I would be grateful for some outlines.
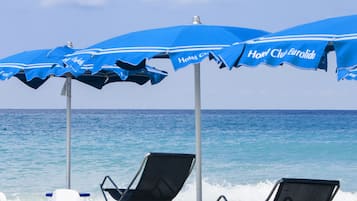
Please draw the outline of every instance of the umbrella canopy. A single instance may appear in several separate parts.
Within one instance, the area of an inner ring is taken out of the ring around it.
[[[286,63],[305,69],[322,69],[327,70],[327,53],[334,50],[336,52],[337,66],[337,70],[350,68],[357,66],[357,57],[354,56],[357,51],[357,15],[351,15],[326,19],[310,23],[297,26],[242,43],[238,43],[224,49],[220,52],[215,54],[227,67],[250,66],[254,66],[263,63],[273,66],[277,66]]]
[[[201,154],[201,111],[200,72],[200,67],[199,63],[210,55],[210,53],[219,50],[224,47],[226,47],[235,42],[248,40],[268,33],[264,31],[253,29],[237,27],[208,25],[201,25],[199,17],[195,15],[193,25],[186,25],[167,27],[134,32],[112,38],[89,47],[86,49],[80,50],[68,55],[65,61],[67,65],[76,66],[82,66],[91,65],[91,71],[95,72],[103,65],[111,65],[115,63],[119,60],[134,65],[138,65],[148,59],[157,58],[169,58],[175,70],[185,67],[191,64],[195,64],[195,118],[196,140],[196,175],[197,201],[202,201]]]
[[[142,85],[149,81],[153,84],[155,84],[159,82],[167,76],[166,72],[158,70],[152,67],[143,65],[139,66],[134,66],[123,63],[118,63],[110,66],[102,66],[95,74],[83,69],[76,70],[68,66],[64,66],[62,61],[65,55],[74,52],[75,50],[67,46],[51,49],[46,49],[26,51],[10,56],[0,60],[0,80],[6,80],[12,77],[16,77],[29,86],[36,89],[40,86],[50,77],[65,77],[66,79],[65,85],[63,89],[62,94],[67,96],[67,106],[66,110],[67,116],[67,125],[66,129],[67,137],[67,171],[66,178],[67,188],[71,188],[71,159],[71,81],[72,77],[81,82],[101,90],[104,85],[114,82],[123,81],[130,81]],[[119,68],[118,64],[123,66]]]
[[[185,25],[160,28],[134,32],[109,39],[91,46],[85,49],[79,50],[67,56],[66,63],[72,66],[82,66],[91,65],[91,71],[96,72],[102,65],[113,65],[119,60],[129,63],[133,65],[137,65],[145,59],[158,58],[170,58],[174,68],[176,70],[191,64],[199,63],[209,56],[210,51],[219,50],[230,45],[235,42],[248,40],[268,33],[260,30],[236,27],[195,24],[196,25]]]

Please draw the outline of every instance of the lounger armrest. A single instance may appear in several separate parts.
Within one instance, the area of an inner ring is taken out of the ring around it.
[[[125,192],[122,192],[122,190],[118,188],[118,187],[110,176],[105,176],[101,184],[100,183],[100,188],[104,197],[106,201],[108,201],[107,197],[104,191],[105,191],[105,187],[104,189],[103,187],[106,181],[108,181],[114,186],[118,193],[122,196]]]
[[[221,201],[221,200],[225,201],[229,201],[227,199],[224,195],[220,195],[217,199],[216,201]]]
[[[106,181],[108,180],[115,188],[122,196],[123,193],[118,187],[110,176],[105,176],[100,186],[103,192],[103,187]]]

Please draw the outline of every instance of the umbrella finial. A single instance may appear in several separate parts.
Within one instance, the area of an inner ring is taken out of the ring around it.
[[[69,42],[68,40],[67,45],[69,48],[73,48],[73,44],[70,40]]]
[[[201,16],[194,16],[193,19],[193,24],[201,24],[200,17]]]

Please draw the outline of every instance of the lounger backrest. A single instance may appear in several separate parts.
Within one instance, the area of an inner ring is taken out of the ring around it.
[[[191,154],[184,154],[162,153],[149,153],[145,166],[140,179],[138,183],[135,191],[150,193],[150,200],[172,200],[178,193],[181,189],[189,175],[192,169],[193,163],[194,165],[195,155]]]
[[[276,195],[274,201],[331,201],[333,198],[339,187],[339,181],[329,180],[322,180],[300,179],[289,179],[283,178],[281,181]]]

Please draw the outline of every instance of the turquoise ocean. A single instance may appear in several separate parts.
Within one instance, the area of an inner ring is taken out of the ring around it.
[[[202,110],[202,123],[203,201],[214,201],[221,194],[226,195],[230,201],[263,201],[277,180],[283,177],[325,179],[336,179],[341,181],[341,188],[335,199],[337,201],[357,201],[357,111],[321,110]],[[194,111],[190,110],[73,110],[72,117],[72,188],[82,192],[91,192],[91,197],[85,200],[105,201],[99,189],[99,185],[105,175],[110,175],[119,186],[126,186],[134,176],[146,152],[174,152],[195,153]],[[0,191],[5,193],[9,201],[46,201],[45,193],[66,186],[66,110],[0,110]],[[195,172],[193,172],[175,201],[195,201]]]

